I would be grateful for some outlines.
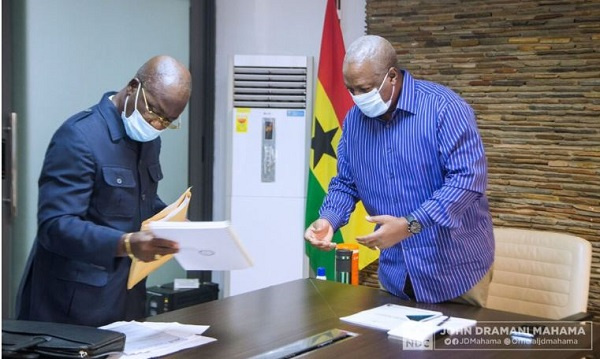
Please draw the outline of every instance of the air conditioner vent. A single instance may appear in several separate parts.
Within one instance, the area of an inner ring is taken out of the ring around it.
[[[234,107],[265,108],[300,108],[305,109],[307,101],[307,67],[278,67],[256,66],[234,66],[234,84],[233,95]]]

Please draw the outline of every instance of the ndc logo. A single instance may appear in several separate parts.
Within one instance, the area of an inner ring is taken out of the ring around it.
[[[422,340],[413,340],[405,338],[402,339],[403,345],[403,350],[433,350],[433,338],[430,338]]]

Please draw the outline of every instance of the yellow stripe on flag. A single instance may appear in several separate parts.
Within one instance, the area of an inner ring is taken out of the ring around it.
[[[351,214],[350,219],[347,225],[340,228],[344,242],[345,243],[356,243],[356,237],[365,235],[373,232],[375,225],[365,220],[367,213],[362,203],[358,201],[355,211]],[[371,249],[361,245],[359,245],[359,269],[363,269],[379,257],[379,251]]]

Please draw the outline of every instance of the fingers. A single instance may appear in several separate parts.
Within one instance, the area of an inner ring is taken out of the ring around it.
[[[325,237],[324,239],[320,239],[315,236],[313,232],[309,228],[305,234],[305,239],[313,246],[322,250],[324,250],[328,251],[334,249],[336,246],[336,244],[331,242],[332,237]]]
[[[358,243],[367,247],[374,250],[379,250],[385,247],[381,237],[379,237],[379,235],[375,232],[366,236],[358,237],[356,239]]]
[[[388,215],[368,216],[368,214],[365,218],[368,222],[373,223],[382,224],[382,225],[394,219],[395,219],[395,217]]]
[[[400,234],[398,223],[399,219],[400,218],[389,215],[380,215],[376,216],[366,216],[366,220],[372,223],[377,223],[376,231],[361,237],[357,237],[357,242],[371,249],[378,250],[390,248],[406,237]]]
[[[151,241],[151,245],[155,247],[158,247],[168,249],[172,249],[176,250],[180,247],[179,246],[178,242],[172,241],[167,239],[159,238],[153,238]]]
[[[306,230],[304,234],[304,238],[313,246],[322,250],[328,251],[333,249],[336,247],[336,243],[332,243],[333,233],[333,229],[331,225],[327,220],[323,219],[318,219],[311,224]]]
[[[320,219],[313,222],[306,230],[304,236],[306,240],[311,241],[330,241],[329,237],[333,237],[333,230],[329,222],[323,219]]]
[[[133,233],[130,240],[132,251],[135,257],[145,262],[148,262],[160,259],[163,255],[174,254],[179,252],[179,246],[177,242],[167,239],[154,237],[154,235],[149,231],[141,231]]]
[[[335,249],[337,244],[329,241],[309,241],[313,246],[320,249],[325,251],[329,251]]]

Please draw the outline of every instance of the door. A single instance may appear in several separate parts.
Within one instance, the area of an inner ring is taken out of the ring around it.
[[[12,94],[12,45],[11,16],[9,16],[11,9],[11,0],[2,0],[2,291],[3,295],[2,302],[2,319],[7,318],[11,315],[10,311],[12,300],[10,288],[10,281],[12,272],[11,259],[11,254],[13,238],[13,225],[16,212],[16,150],[16,115],[13,111]]]

